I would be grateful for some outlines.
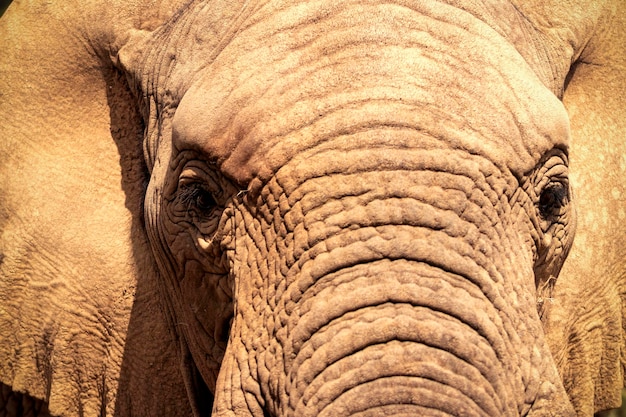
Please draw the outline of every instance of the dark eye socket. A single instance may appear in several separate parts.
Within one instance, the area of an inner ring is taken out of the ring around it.
[[[559,183],[552,183],[542,190],[539,199],[539,209],[542,216],[545,217],[555,214],[559,209],[566,205],[569,198],[569,193],[568,188],[565,184]]]
[[[213,209],[217,204],[217,203],[212,193],[199,184],[192,184],[184,187],[180,193],[180,197],[181,201],[187,209],[196,209],[203,212],[207,212]]]
[[[203,189],[199,189],[195,199],[196,205],[199,209],[204,210],[208,210],[212,208],[216,205],[216,201],[211,193]]]

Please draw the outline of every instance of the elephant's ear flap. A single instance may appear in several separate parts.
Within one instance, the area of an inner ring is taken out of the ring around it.
[[[153,32],[144,30],[132,29],[128,35],[128,39],[113,58],[113,62],[128,75],[134,86],[141,90],[143,81],[147,78],[146,67],[147,56],[150,50],[150,42]]]
[[[127,79],[131,88],[139,98],[145,94],[145,88],[149,77],[146,62],[148,61],[147,56],[150,52],[150,41],[152,32],[143,30],[134,29],[129,31],[127,40],[112,58],[113,63],[122,71],[126,74]]]
[[[151,54],[155,52],[154,43],[154,32],[142,30],[131,30],[127,42],[120,49],[113,60],[116,66],[126,74],[128,84],[138,103],[145,128],[145,135],[157,133],[157,108],[155,100],[156,91],[152,88],[152,74],[149,66]],[[144,156],[147,167],[151,173],[156,157],[156,141],[144,137]]]
[[[574,193],[578,223],[573,247],[558,280],[553,306],[559,310],[547,325],[548,336],[571,399],[590,415],[594,412],[619,406],[621,400],[620,391],[624,384],[626,311],[626,129],[626,3],[619,0],[612,3],[599,21],[573,64],[566,80],[563,100],[571,120],[570,172]]]
[[[104,35],[97,30],[108,24],[104,15],[110,4],[94,2],[44,2],[14,1],[0,20],[0,310],[0,382],[34,397],[50,401],[49,410],[53,415],[77,415],[82,408],[114,415],[116,384],[107,383],[119,380],[125,336],[136,286],[134,253],[141,253],[133,243],[135,230],[140,230],[139,215],[142,201],[143,161],[136,146],[137,128],[142,125],[123,80],[103,55],[106,46],[97,43]],[[82,25],[87,15],[101,16],[102,21],[88,27]],[[102,381],[107,381],[106,397],[84,394],[103,392]],[[76,378],[88,372],[90,378]]]

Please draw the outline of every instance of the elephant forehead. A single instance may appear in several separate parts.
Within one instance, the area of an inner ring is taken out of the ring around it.
[[[177,149],[192,148],[204,153],[241,185],[255,178],[265,180],[297,153],[344,135],[389,128],[419,132],[425,137],[438,139],[443,146],[479,154],[520,176],[531,169],[546,151],[556,146],[566,147],[569,135],[567,116],[559,100],[543,86],[513,45],[485,23],[467,13],[450,8],[421,10],[389,4],[354,5],[329,10],[299,4],[258,17],[237,34],[205,70],[200,72],[180,103],[173,121],[173,138]],[[414,148],[424,145],[412,134],[394,134],[395,145]]]

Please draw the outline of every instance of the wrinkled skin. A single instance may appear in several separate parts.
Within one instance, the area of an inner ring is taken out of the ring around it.
[[[302,416],[428,415],[585,416],[618,405],[623,379],[624,237],[626,149],[625,12],[623,2],[536,2],[473,4],[469,2],[259,2],[217,1],[188,3],[80,3],[80,7],[15,3],[0,21],[3,54],[0,58],[1,125],[0,264],[0,382],[45,401],[53,415],[118,415]]]

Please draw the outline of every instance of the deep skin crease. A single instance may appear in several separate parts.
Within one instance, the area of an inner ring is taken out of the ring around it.
[[[585,416],[619,404],[623,375],[624,215],[626,56],[626,8],[621,0],[499,1],[351,1],[149,0],[100,2],[88,0],[79,4],[17,1],[0,21],[0,114],[0,255],[0,411],[19,401],[23,410],[48,408],[53,415],[178,416],[372,416],[384,415]],[[45,400],[32,403],[12,390]]]

